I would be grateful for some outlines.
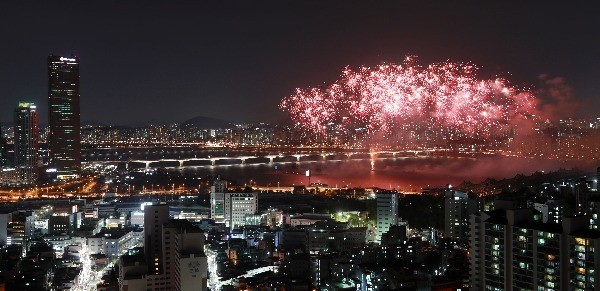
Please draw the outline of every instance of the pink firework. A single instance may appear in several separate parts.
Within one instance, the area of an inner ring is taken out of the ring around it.
[[[346,68],[337,81],[328,86],[305,89],[296,89],[296,93],[282,100],[279,107],[288,112],[295,123],[310,131],[324,132],[330,124],[345,128],[365,128],[371,133],[381,132],[386,133],[411,122],[423,123],[435,128],[451,127],[469,136],[486,136],[505,129],[520,120],[527,119],[535,113],[535,99],[531,92],[514,87],[505,78],[481,79],[477,76],[477,67],[468,63],[438,63],[423,67],[416,64],[413,57],[409,57],[401,64],[386,64],[375,67],[362,67],[357,70]]]

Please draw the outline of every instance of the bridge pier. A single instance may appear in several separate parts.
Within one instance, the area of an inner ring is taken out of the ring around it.
[[[211,159],[211,166],[215,166],[216,164],[216,159]]]
[[[267,156],[265,157],[269,159],[269,164],[273,164],[275,156]]]
[[[145,162],[145,168],[148,169],[150,168],[150,163],[152,162]]]

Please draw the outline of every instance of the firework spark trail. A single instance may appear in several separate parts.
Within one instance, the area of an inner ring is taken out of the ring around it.
[[[334,124],[343,128],[365,128],[371,133],[388,132],[394,128],[414,121],[423,122],[435,127],[452,127],[469,136],[488,136],[513,124],[515,120],[527,119],[535,114],[535,99],[531,92],[512,86],[505,78],[481,79],[477,76],[478,68],[472,64],[447,62],[434,64],[424,67],[415,64],[415,57],[408,57],[402,64],[386,64],[375,67],[362,67],[357,70],[346,68],[338,80],[329,86],[306,89],[297,89],[294,95],[285,98],[281,101],[280,108],[288,112],[295,123],[308,130],[316,132],[324,132],[329,124]]]

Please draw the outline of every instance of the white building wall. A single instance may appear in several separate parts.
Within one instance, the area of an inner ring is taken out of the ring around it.
[[[0,245],[5,245],[7,244],[8,234],[8,224],[12,219],[12,214],[10,213],[2,213],[4,214],[0,214]]]
[[[207,290],[207,257],[195,257],[193,254],[188,257],[180,257],[178,266],[180,274],[179,283],[179,288],[174,289],[177,290],[186,291],[203,290]]]
[[[388,231],[391,225],[396,225],[398,222],[398,193],[376,193],[377,213],[377,241],[381,241],[381,236]]]
[[[257,193],[225,193],[225,208],[224,206],[225,213],[226,225],[232,229],[237,227],[246,225],[246,217],[250,215],[254,215],[257,210]]]

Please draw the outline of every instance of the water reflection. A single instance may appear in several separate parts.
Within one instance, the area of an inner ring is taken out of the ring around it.
[[[261,185],[276,185],[279,181],[280,185],[308,185],[308,179],[305,175],[306,170],[311,170],[311,182],[318,182],[327,184],[331,186],[370,187],[375,186],[383,188],[416,189],[430,185],[458,184],[464,181],[469,181],[477,183],[489,177],[498,179],[514,177],[517,173],[528,175],[537,171],[555,171],[561,168],[568,169],[576,168],[582,170],[592,172],[596,166],[594,162],[549,160],[531,158],[497,157],[460,158],[448,157],[414,157],[379,159],[372,164],[370,160],[354,160],[288,163],[283,163],[254,165],[250,164],[242,165],[191,167],[180,169],[184,172],[192,172],[202,175],[220,175],[225,179],[232,180],[239,184],[247,183],[251,180]]]

